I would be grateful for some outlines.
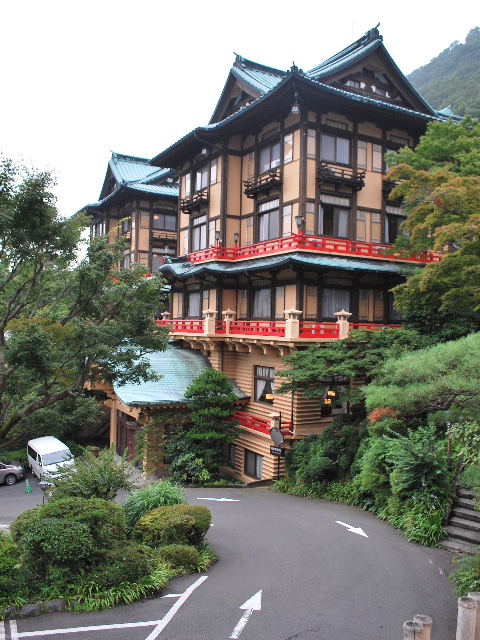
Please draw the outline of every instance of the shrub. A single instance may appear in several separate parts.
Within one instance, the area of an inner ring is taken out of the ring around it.
[[[115,456],[114,446],[101,452],[98,457],[85,450],[84,459],[76,459],[74,465],[65,469],[59,476],[51,479],[52,484],[54,485],[50,501],[70,497],[87,498],[101,498],[107,500],[113,500],[119,489],[130,491],[133,487],[132,476],[134,472],[134,466],[126,460],[125,456],[118,460]]]
[[[24,534],[29,530],[30,526],[34,521],[40,517],[41,513],[41,507],[37,507],[23,512],[14,520],[10,526],[10,533],[14,542],[18,543]]]
[[[93,539],[86,524],[60,518],[45,517],[36,519],[31,523],[28,531],[21,537],[21,545],[26,555],[24,560],[26,564],[36,568],[39,574],[46,575],[50,566],[55,565],[66,566],[75,573],[75,569],[89,561],[93,553],[94,547]]]
[[[0,575],[6,575],[12,572],[15,567],[19,562],[20,552],[18,545],[13,540],[12,536],[0,530]]]
[[[119,505],[97,498],[88,499],[76,498],[67,498],[65,499],[52,501],[41,507],[42,517],[62,518],[66,521],[72,520],[87,525],[94,541],[95,548],[99,550],[114,548],[126,540],[126,530],[123,510]]]
[[[475,592],[480,590],[480,555],[479,553],[474,557],[466,557],[455,560],[456,564],[456,569],[449,575],[449,579],[455,584],[454,592],[457,597],[462,597],[467,596],[469,592]]]
[[[480,465],[476,464],[465,467],[461,474],[459,478],[458,485],[459,487],[474,490],[478,492],[480,491]]]
[[[173,544],[162,547],[158,550],[158,557],[162,562],[167,563],[174,568],[182,568],[188,571],[192,571],[197,569],[200,561],[200,555],[198,550],[192,546],[176,544]]]
[[[10,451],[2,449],[0,449],[0,459],[5,462],[6,461],[12,461],[12,460],[20,462],[26,470],[29,467],[28,463],[27,452],[26,447]]]
[[[146,513],[156,508],[163,506],[169,506],[177,504],[186,504],[187,500],[183,489],[179,486],[169,481],[159,481],[138,490],[129,495],[123,504],[123,508],[125,515],[127,529],[131,530],[137,521]]]
[[[129,541],[114,549],[109,550],[105,555],[100,565],[88,573],[83,582],[88,582],[95,583],[98,587],[103,589],[113,587],[123,582],[134,583],[147,576],[154,570],[158,562],[154,551],[150,548],[144,545]]]
[[[134,539],[154,547],[172,544],[182,544],[198,546],[202,541],[210,526],[211,516],[209,509],[205,507],[184,505],[174,505],[155,509],[142,516],[135,525],[132,534]]]

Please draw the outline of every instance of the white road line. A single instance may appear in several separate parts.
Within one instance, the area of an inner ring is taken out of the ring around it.
[[[19,637],[18,632],[16,620],[11,620],[10,623],[10,636],[11,640],[18,640]]]
[[[10,621],[11,631],[11,640],[18,640],[25,637],[40,637],[50,635],[59,635],[86,632],[92,632],[105,630],[109,630],[155,626],[155,628],[145,640],[154,640],[161,632],[170,621],[178,610],[196,588],[206,580],[209,576],[202,576],[183,593],[175,604],[161,620],[127,623],[65,628],[22,632],[17,634],[16,620]]]
[[[182,596],[178,600],[175,604],[164,617],[161,622],[157,626],[145,640],[155,640],[168,623],[173,617],[177,611],[187,599],[196,588],[206,580],[209,576],[202,576],[186,590]]]

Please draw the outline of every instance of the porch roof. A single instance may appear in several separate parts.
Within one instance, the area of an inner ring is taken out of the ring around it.
[[[178,342],[171,341],[165,351],[155,352],[146,356],[158,379],[137,384],[113,385],[115,393],[120,401],[127,406],[155,406],[188,404],[184,394],[195,378],[211,367],[206,357],[192,349],[181,347]],[[245,400],[249,397],[241,391],[234,381],[233,389],[239,400]]]
[[[167,262],[158,269],[160,273],[180,278],[193,277],[206,274],[219,275],[236,275],[248,272],[254,272],[282,268],[295,265],[307,268],[324,268],[353,271],[395,274],[401,274],[412,271],[412,267],[404,264],[399,264],[381,260],[362,260],[354,258],[338,257],[320,255],[313,255],[297,252],[284,255],[278,255],[269,257],[231,262],[222,262],[218,261],[198,264],[187,262]]]

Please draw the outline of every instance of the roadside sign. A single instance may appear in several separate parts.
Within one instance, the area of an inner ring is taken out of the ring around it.
[[[276,456],[283,457],[284,455],[285,449],[281,447],[272,445],[270,447],[270,454]]]

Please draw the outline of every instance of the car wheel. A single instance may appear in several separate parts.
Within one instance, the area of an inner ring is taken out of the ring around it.
[[[33,476],[34,477],[36,477],[36,475],[33,468],[30,469]]]
[[[10,485],[14,485],[17,481],[17,479],[15,475],[13,474],[8,474],[5,478],[4,480],[5,484]]]

